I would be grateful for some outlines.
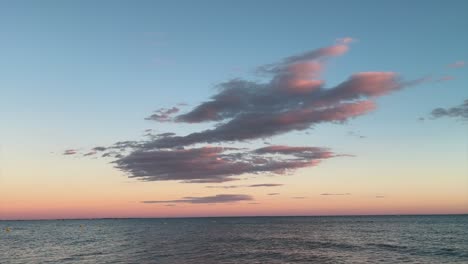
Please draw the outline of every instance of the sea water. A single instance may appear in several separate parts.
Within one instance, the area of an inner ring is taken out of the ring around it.
[[[247,217],[213,218],[144,219],[53,220],[35,221],[0,221],[0,263],[192,263],[380,263],[468,263],[468,214],[455,216],[382,216],[328,217]],[[10,231],[4,231],[8,227]]]

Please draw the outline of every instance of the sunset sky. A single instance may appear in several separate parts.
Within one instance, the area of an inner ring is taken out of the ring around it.
[[[468,1],[294,1],[13,1],[0,3],[0,219],[33,219],[123,217],[162,217],[280,215],[431,214],[468,213],[468,100],[468,15]]]

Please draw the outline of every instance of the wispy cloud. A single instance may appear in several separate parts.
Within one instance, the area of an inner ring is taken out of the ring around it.
[[[337,196],[352,195],[349,193],[322,193],[319,195],[326,196]]]
[[[246,186],[240,185],[226,185],[228,186],[224,185],[226,186],[205,186],[205,188],[209,188],[222,189],[231,189],[244,187]]]
[[[68,149],[64,151],[63,154],[64,155],[74,155],[78,153],[78,150],[74,149]]]
[[[179,112],[180,109],[176,107],[174,107],[167,109],[163,108],[156,110],[155,113],[145,119],[150,120],[152,120],[162,122],[166,122],[171,121],[171,116],[176,113]]]
[[[150,204],[157,203],[165,203],[169,204],[180,203],[201,204],[224,203],[230,203],[242,201],[249,201],[254,199],[250,195],[238,194],[219,194],[214,196],[196,197],[183,197],[182,199],[174,200],[160,200],[146,201],[142,201],[142,203],[146,203]]]
[[[248,187],[276,187],[283,186],[283,184],[255,184],[251,185],[248,185]]]
[[[434,118],[440,118],[444,117],[457,118],[466,121],[468,121],[468,99],[467,99],[460,105],[455,107],[447,108],[438,108],[434,109],[431,113],[431,117]]]
[[[266,195],[273,196],[278,195],[281,193],[269,193]]]
[[[101,151],[105,151],[106,149],[106,147],[98,146],[96,147],[95,147],[91,150],[93,151],[100,152]]]
[[[207,188],[214,188],[229,189],[246,187],[247,188],[251,188],[268,187],[276,187],[283,186],[283,184],[255,184],[251,185],[233,185],[209,186],[204,187]]]
[[[449,64],[448,67],[453,68],[461,68],[465,66],[465,62],[463,61],[456,61],[456,62]]]
[[[347,135],[350,136],[362,139],[366,138],[366,136],[362,135],[358,132],[350,131],[348,131]]]
[[[454,76],[446,75],[447,76],[443,76],[441,77],[436,80],[435,81],[435,82],[439,82],[448,81],[455,79],[455,77]]]
[[[357,41],[356,39],[349,37],[345,37],[343,38],[338,38],[336,41],[336,43],[341,44],[349,44]]]

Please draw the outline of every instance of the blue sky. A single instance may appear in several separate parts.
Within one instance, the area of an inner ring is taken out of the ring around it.
[[[345,57],[333,62],[333,69],[326,73],[328,83],[338,83],[353,72],[378,69],[396,71],[412,79],[428,74],[441,75],[462,75],[446,68],[447,64],[467,58],[468,35],[463,33],[468,23],[465,15],[466,1],[390,1],[385,2],[365,1],[304,1],[282,2],[260,1],[254,4],[247,1],[234,2],[202,1],[196,3],[171,1],[141,1],[137,4],[123,1],[78,2],[46,1],[39,3],[21,1],[14,3],[3,3],[1,14],[2,43],[0,68],[2,73],[3,109],[24,116],[25,120],[40,118],[42,112],[52,112],[53,117],[60,121],[62,127],[74,124],[76,119],[94,123],[95,119],[105,120],[105,127],[117,123],[123,118],[132,123],[156,108],[182,101],[198,102],[212,94],[212,85],[231,77],[249,77],[254,67],[294,54],[329,44],[339,37],[350,36],[359,40]],[[430,90],[452,90],[453,92],[425,96],[423,100],[417,100],[420,94],[409,91],[406,97],[419,102],[413,106],[416,115],[434,106],[454,104],[468,92],[459,87],[466,86],[466,80],[461,79]]]
[[[213,124],[181,125],[177,123],[156,123],[143,119],[157,109],[183,102],[189,104],[183,108],[186,112],[215,93],[215,84],[234,78],[263,80],[253,73],[258,66],[279,61],[286,57],[333,44],[338,38],[351,37],[355,39],[347,53],[340,57],[331,59],[323,76],[329,86],[337,85],[353,73],[367,71],[390,71],[398,73],[407,81],[429,76],[435,79],[452,75],[454,80],[423,83],[378,99],[376,111],[343,124],[320,124],[308,133],[296,132],[280,135],[271,140],[278,144],[302,144],[323,145],[342,152],[366,157],[363,162],[379,164],[383,158],[406,164],[406,160],[414,158],[413,167],[424,166],[428,161],[441,160],[435,153],[447,153],[440,166],[454,167],[458,176],[466,167],[466,127],[463,122],[452,119],[426,120],[434,108],[459,106],[468,96],[466,68],[449,68],[450,63],[468,60],[468,33],[467,1],[136,1],[12,1],[0,3],[0,116],[3,125],[0,131],[0,145],[7,164],[11,158],[24,165],[41,153],[60,152],[68,148],[90,148],[97,145],[109,145],[121,140],[138,140],[147,128],[184,134],[206,128]],[[367,137],[362,139],[347,135],[351,131]],[[49,157],[58,163],[63,157]],[[260,147],[262,140],[250,143]],[[386,153],[375,158],[372,153]],[[424,116],[426,121],[417,121]]]

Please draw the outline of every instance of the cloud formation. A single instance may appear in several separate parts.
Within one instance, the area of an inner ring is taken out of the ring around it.
[[[434,109],[431,113],[431,117],[434,118],[440,118],[444,117],[457,118],[466,121],[468,121],[468,99],[467,99],[460,105],[455,107],[447,108],[438,108]]]
[[[91,150],[95,153],[102,152],[101,157],[114,157],[113,164],[132,178],[148,181],[176,180],[193,183],[224,182],[238,180],[237,176],[244,174],[283,174],[301,168],[314,166],[323,160],[344,155],[334,153],[328,149],[316,147],[271,145],[253,150],[207,146],[200,147],[201,144],[219,144],[267,138],[288,132],[305,130],[322,123],[340,123],[368,113],[376,108],[374,99],[409,86],[426,81],[425,79],[404,81],[395,72],[357,72],[336,86],[328,86],[321,77],[329,59],[345,55],[354,39],[348,37],[337,40],[335,44],[300,54],[287,57],[277,62],[257,67],[256,72],[263,77],[263,81],[252,81],[240,79],[228,80],[217,85],[218,92],[209,99],[197,105],[190,111],[179,114],[179,107],[162,108],[146,119],[159,122],[173,122],[182,124],[216,122],[212,128],[180,136],[171,132],[153,135],[142,141],[121,141],[107,147],[97,147]],[[237,188],[233,185],[222,188]]]
[[[355,117],[365,114],[375,109],[373,99],[418,83],[422,80],[404,81],[394,72],[361,72],[351,75],[348,79],[334,87],[326,87],[324,80],[320,79],[322,72],[330,58],[340,56],[347,52],[352,39],[344,38],[334,45],[322,48],[286,58],[279,62],[258,67],[257,72],[270,80],[266,82],[256,82],[239,79],[229,80],[218,85],[219,92],[212,96],[210,100],[203,102],[190,111],[176,116],[171,119],[176,122],[185,123],[218,122],[214,128],[181,136],[169,136],[146,143],[153,148],[168,148],[186,146],[201,143],[213,143],[249,140],[264,138],[297,130],[304,130],[321,123],[336,122],[343,122]],[[151,120],[169,120],[160,109],[156,117]]]
[[[299,168],[309,167],[317,165],[320,161],[337,156],[326,148],[306,148],[301,151],[297,150],[292,153],[281,153],[281,155],[273,155],[269,152],[264,153],[261,148],[251,151],[233,148],[213,147],[207,147],[184,149],[138,149],[114,161],[116,167],[127,173],[132,178],[136,178],[147,181],[177,180],[185,182],[197,183],[222,182],[236,180],[235,176],[241,175],[247,173],[255,174],[262,173],[283,174]],[[257,185],[254,187],[266,186],[268,185]]]
[[[225,203],[230,203],[242,201],[249,201],[254,199],[250,195],[238,194],[219,194],[214,196],[196,197],[183,197],[182,199],[174,200],[166,200],[146,201],[142,201],[142,203],[154,204],[155,203],[165,203],[170,204],[179,203],[202,204]]]
[[[352,195],[349,193],[323,193],[319,195],[326,196],[339,196],[348,195]]]

